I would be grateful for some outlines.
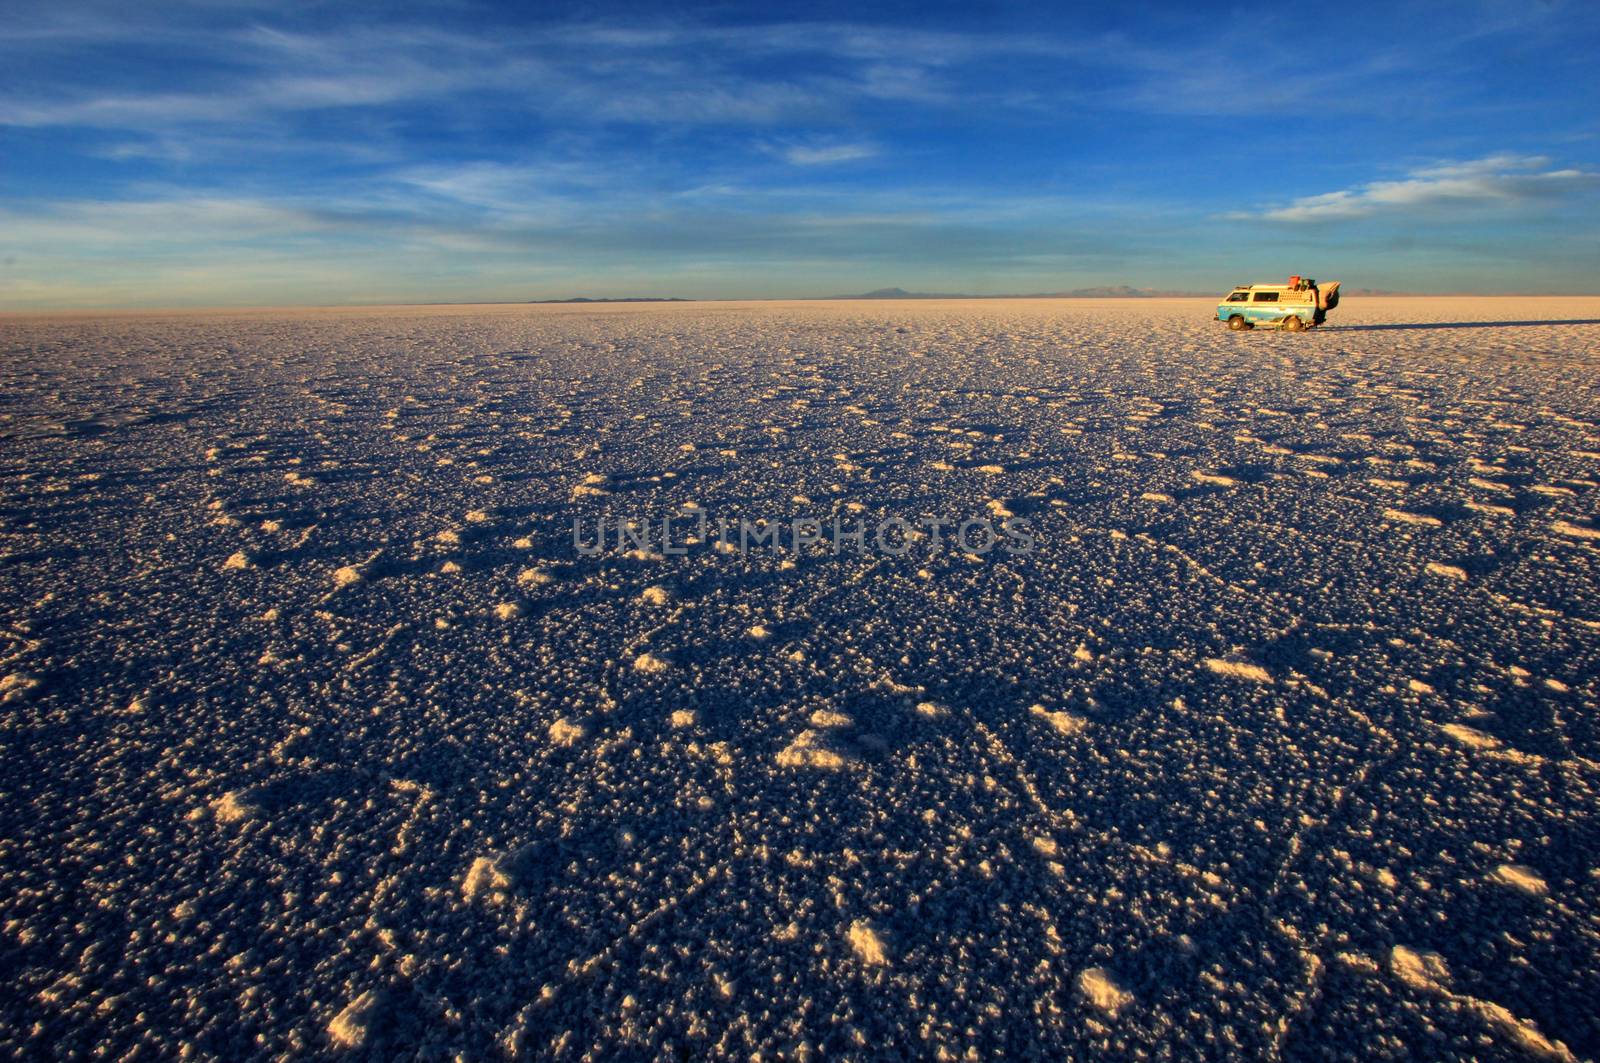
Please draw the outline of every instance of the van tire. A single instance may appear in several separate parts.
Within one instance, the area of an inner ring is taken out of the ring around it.
[[[1245,330],[1252,327],[1248,321],[1241,315],[1232,315],[1228,320],[1228,326],[1230,330],[1239,331]]]
[[[1298,315],[1289,315],[1284,322],[1284,327],[1291,332],[1298,332],[1303,331],[1306,327],[1304,322]]]

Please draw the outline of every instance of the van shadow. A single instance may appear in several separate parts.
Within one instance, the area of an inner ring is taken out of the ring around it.
[[[1553,320],[1490,321],[1409,323],[1323,326],[1325,331],[1370,331],[1522,327],[1538,327],[1568,325],[1600,325],[1600,319],[1559,319]]]

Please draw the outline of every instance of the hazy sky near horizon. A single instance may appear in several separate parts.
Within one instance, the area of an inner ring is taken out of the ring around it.
[[[1208,291],[1299,271],[1361,287],[1423,291],[1600,292],[1600,6],[1588,0],[1226,6],[1175,4],[1022,8],[981,3],[539,4],[533,14],[486,4],[81,3],[8,0],[0,41],[0,309],[538,299],[571,295],[788,296],[835,294],[885,286],[981,293],[1052,291],[1108,283]]]

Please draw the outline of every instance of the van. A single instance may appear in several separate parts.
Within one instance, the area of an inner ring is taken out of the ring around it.
[[[1225,321],[1232,330],[1250,329],[1258,325],[1272,325],[1292,331],[1299,331],[1324,323],[1327,312],[1338,306],[1340,282],[1329,282],[1319,286],[1315,280],[1294,276],[1285,284],[1260,284],[1237,287],[1218,304],[1216,320]]]

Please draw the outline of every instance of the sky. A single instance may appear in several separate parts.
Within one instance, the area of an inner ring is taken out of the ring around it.
[[[1591,0],[1296,5],[883,3],[641,4],[396,4],[0,1],[0,309],[513,301],[579,296],[800,297],[888,288],[985,294],[1047,292],[1107,284],[1210,292],[1298,273],[1365,288],[1421,292],[1600,293],[1600,7]]]

